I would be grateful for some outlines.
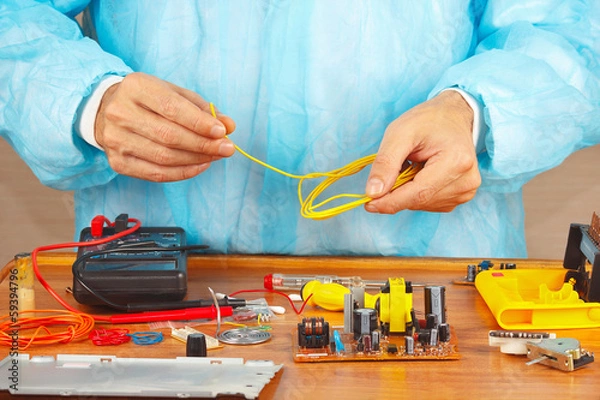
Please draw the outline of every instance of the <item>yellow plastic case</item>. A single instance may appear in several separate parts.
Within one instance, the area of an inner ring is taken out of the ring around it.
[[[565,269],[516,269],[512,270],[490,270],[478,272],[475,282],[475,286],[487,304],[498,323],[503,329],[516,330],[592,328],[600,327],[600,302],[585,302],[581,300],[571,284],[564,282],[565,274]]]

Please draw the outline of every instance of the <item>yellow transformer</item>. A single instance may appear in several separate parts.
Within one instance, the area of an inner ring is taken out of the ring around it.
[[[376,304],[382,328],[384,334],[391,333],[405,333],[408,329],[412,329],[412,317],[411,313],[413,306],[412,285],[401,278],[389,278],[386,285],[378,296],[379,298]]]

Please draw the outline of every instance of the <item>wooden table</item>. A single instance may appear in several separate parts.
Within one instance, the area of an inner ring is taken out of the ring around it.
[[[272,339],[264,344],[249,346],[230,346],[209,352],[209,356],[272,360],[285,366],[260,394],[262,399],[389,399],[398,398],[475,399],[486,398],[533,399],[598,398],[600,394],[600,363],[596,362],[573,372],[564,372],[541,365],[526,366],[527,357],[502,354],[499,349],[488,345],[487,331],[500,328],[474,286],[455,285],[453,281],[464,279],[468,265],[482,260],[421,258],[375,258],[243,256],[192,256],[189,261],[189,281],[188,294],[190,298],[210,298],[208,286],[218,292],[229,293],[243,289],[262,289],[264,275],[271,273],[329,274],[341,276],[360,276],[364,279],[386,279],[390,277],[402,277],[409,281],[429,284],[444,285],[446,289],[447,318],[457,338],[461,359],[456,361],[295,363],[292,354],[292,332],[302,317],[294,314],[285,298],[272,294],[245,295],[246,299],[264,297],[272,304],[286,307],[286,314],[271,321]],[[81,354],[105,354],[120,357],[159,357],[172,358],[185,355],[185,345],[170,337],[170,329],[166,328],[164,342],[151,346],[139,346],[132,343],[108,347],[96,347],[88,340],[66,344],[31,348],[26,352],[32,355]],[[64,290],[72,285],[70,267],[75,257],[70,253],[45,253],[40,256],[40,268],[47,281],[74,305],[78,305]],[[600,329],[556,331],[558,337],[570,337],[578,339],[586,350],[600,354]],[[515,262],[518,268],[562,268],[560,261],[520,260],[490,260],[497,265],[501,262]],[[304,316],[322,316],[333,325],[342,325],[342,313],[332,313],[310,307],[304,311]],[[36,308],[59,308],[58,304],[38,285],[36,289]],[[0,286],[0,299],[8,299],[7,279]],[[126,326],[132,331],[146,331],[148,325]],[[201,328],[208,334],[214,334],[215,326]],[[6,348],[0,348],[2,357],[9,352]],[[415,307],[421,307],[418,298],[415,294]]]

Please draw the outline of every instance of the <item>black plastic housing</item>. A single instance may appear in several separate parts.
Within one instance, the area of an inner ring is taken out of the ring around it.
[[[120,239],[101,245],[80,247],[78,251],[78,259],[91,253],[112,250],[112,252],[87,258],[74,267],[78,272],[79,278],[74,270],[73,287],[73,295],[79,303],[87,305],[107,305],[103,301],[82,286],[80,279],[94,292],[114,303],[125,305],[131,303],[152,303],[180,301],[187,295],[187,255],[185,251],[168,249],[186,245],[185,233],[183,229],[176,227],[142,227],[135,232]],[[84,228],[80,235],[80,241],[87,242],[98,239],[91,236],[91,228]],[[103,228],[103,238],[115,233],[115,228]]]

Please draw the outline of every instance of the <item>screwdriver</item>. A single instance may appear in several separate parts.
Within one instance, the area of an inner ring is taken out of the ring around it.
[[[324,284],[331,283],[336,283],[346,287],[353,286],[364,286],[365,288],[380,289],[386,284],[387,280],[364,280],[360,277],[356,276],[348,277],[341,277],[333,275],[299,275],[275,273],[271,274],[265,275],[264,280],[264,285],[265,289],[274,290],[300,290],[307,282],[314,281],[318,281]]]
[[[303,300],[307,300],[307,304],[314,306],[318,306],[326,310],[333,311],[344,311],[344,305],[345,295],[351,293],[351,289],[338,283],[333,282],[327,283],[322,283],[316,279],[303,286],[300,293]],[[364,305],[368,308],[375,308],[375,304],[379,297],[379,294],[373,295],[364,292]]]

